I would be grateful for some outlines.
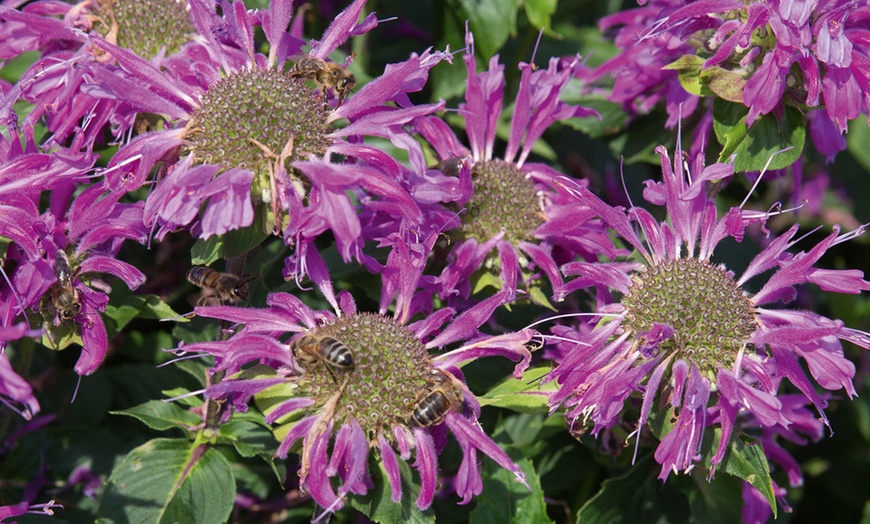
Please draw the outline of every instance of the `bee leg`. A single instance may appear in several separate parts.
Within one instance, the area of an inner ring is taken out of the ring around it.
[[[338,379],[335,373],[328,364],[323,363],[322,365],[323,365],[336,385],[338,385]]]
[[[321,94],[323,99],[324,105],[324,109],[328,109],[329,108],[328,103],[327,87],[322,85],[321,90]]]

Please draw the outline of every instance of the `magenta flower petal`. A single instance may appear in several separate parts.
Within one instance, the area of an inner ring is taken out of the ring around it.
[[[422,510],[427,509],[431,504],[434,497],[437,465],[436,462],[436,454],[432,437],[429,433],[419,428],[414,428],[414,438],[416,442],[416,458],[414,466],[418,471],[421,479],[421,487],[420,492],[416,501],[416,505]]]
[[[22,407],[19,409],[15,408],[15,411],[22,415],[27,421],[40,412],[40,406],[29,384],[15,372],[8,360],[5,352],[0,354],[0,399],[6,405],[11,406],[10,401],[16,403]]]
[[[400,502],[402,497],[402,489],[399,466],[394,450],[383,435],[380,434],[378,444],[380,453],[391,489],[391,500],[396,503]]]

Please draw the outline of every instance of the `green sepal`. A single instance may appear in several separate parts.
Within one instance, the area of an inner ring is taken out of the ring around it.
[[[696,55],[684,55],[684,56],[664,67],[665,70],[676,70],[681,84],[686,91],[697,96],[708,97],[716,96],[731,102],[742,103],[746,80],[743,75],[717,66],[704,67],[705,59]]]
[[[44,324],[45,329],[42,335],[41,340],[42,345],[52,350],[58,351],[63,350],[74,344],[79,346],[83,345],[81,337],[74,321],[70,320],[64,320],[58,326],[49,321]]]

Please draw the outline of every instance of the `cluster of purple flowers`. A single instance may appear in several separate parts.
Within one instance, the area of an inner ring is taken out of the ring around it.
[[[14,84],[0,84],[0,270],[0,401],[28,421],[41,411],[34,389],[9,359],[38,343],[52,349],[82,346],[74,373],[91,376],[107,358],[113,275],[132,291],[146,283],[146,276],[122,257],[129,240],[152,248],[180,232],[204,244],[240,231],[253,240],[232,263],[241,276],[244,255],[267,239],[278,239],[285,250],[283,279],[302,288],[309,280],[327,305],[324,310],[292,293],[271,292],[262,304],[223,303],[196,307],[194,315],[222,323],[217,340],[176,344],[173,354],[213,358],[205,398],[225,402],[223,419],[256,405],[274,430],[278,458],[300,451],[299,486],[329,513],[371,490],[370,458],[382,465],[394,503],[403,500],[402,461],[411,463],[420,480],[417,508],[428,509],[441,486],[466,504],[483,490],[478,451],[526,483],[521,467],[481,426],[481,402],[466,382],[462,367],[481,358],[505,357],[515,362],[513,379],[519,383],[534,359],[552,367],[538,392],[542,412],[563,412],[570,432],[597,435],[627,424],[640,447],[640,434],[654,434],[661,479],[706,466],[711,479],[739,435],[753,435],[796,487],[803,477],[780,441],[818,440],[827,424],[828,391],[854,396],[855,367],[844,355],[842,340],[870,350],[870,335],[820,314],[786,307],[805,283],[834,294],[870,291],[862,271],[816,267],[828,250],[863,233],[863,226],[810,243],[794,226],[772,235],[765,226],[776,213],[717,207],[717,191],[735,177],[732,163],[704,164],[703,149],[685,157],[678,138],[674,159],[660,146],[662,180],[646,181],[644,205],[614,206],[601,199],[589,181],[569,177],[531,152],[546,131],[562,120],[600,117],[593,111],[561,100],[576,76],[615,75],[611,97],[635,114],[664,101],[672,127],[700,107],[702,98],[684,91],[676,71],[665,68],[687,54],[704,56],[703,66],[741,74],[741,100],[748,108],[747,124],[792,102],[806,105],[817,148],[830,157],[844,148],[847,123],[869,108],[867,9],[847,2],[653,2],[602,20],[602,28],[621,27],[616,43],[624,51],[590,74],[577,56],[549,58],[545,67],[521,62],[515,99],[506,106],[505,66],[496,55],[479,71],[472,32],[467,31],[462,58],[468,77],[457,111],[464,135],[448,125],[447,102],[413,103],[433,67],[454,62],[450,49],[422,51],[388,67],[346,98],[318,72],[307,78],[294,69],[302,58],[345,75],[355,59],[338,51],[348,40],[379,27],[378,17],[357,0],[339,13],[318,40],[306,40],[290,0],[274,0],[267,9],[250,10],[238,1],[190,0],[186,9],[162,11],[170,39],[146,45],[134,26],[139,12],[123,3],[85,2],[74,6],[48,1],[0,7],[0,60],[38,50],[39,56]],[[328,249],[344,262],[376,275],[380,290],[377,311],[360,311],[352,294],[335,286]],[[724,240],[742,241],[750,228],[767,235],[762,248],[740,275],[712,261]],[[502,327],[494,314],[517,301],[546,307],[535,330]],[[771,502],[747,479],[744,515],[749,522],[767,519]],[[449,437],[459,445],[462,463],[454,471],[437,464]],[[0,518],[28,511],[30,501],[0,508]],[[719,439],[706,455],[701,445],[711,432]],[[307,355],[304,340],[328,341]],[[346,351],[348,361],[332,362],[330,351]],[[707,108],[699,129],[710,129],[712,119]]]
[[[621,52],[593,71],[584,71],[584,77],[597,78],[612,74],[614,84],[610,97],[631,114],[645,113],[663,102],[668,114],[668,126],[672,128],[695,111],[702,113],[696,132],[706,138],[712,123],[712,106],[700,102],[709,91],[686,90],[681,83],[680,72],[690,63],[699,66],[701,79],[717,98],[744,104],[748,109],[746,122],[750,127],[760,115],[771,113],[780,116],[786,104],[805,108],[808,127],[817,149],[830,160],[847,146],[844,137],[849,122],[870,110],[870,78],[867,65],[870,54],[866,31],[870,8],[862,2],[801,0],[760,1],[751,2],[723,1],[686,2],[681,0],[651,0],[634,9],[608,16],[599,22],[603,31],[616,31],[615,42]],[[699,59],[676,65],[687,57]]]

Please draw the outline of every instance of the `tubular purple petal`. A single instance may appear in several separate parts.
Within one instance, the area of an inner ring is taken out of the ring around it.
[[[78,268],[81,273],[87,273],[91,272],[112,274],[121,279],[131,290],[136,288],[145,283],[146,277],[142,272],[133,266],[127,263],[111,257],[96,255],[89,255]]]
[[[402,496],[402,487],[399,466],[395,452],[384,436],[381,433],[378,437],[378,444],[382,463],[391,487],[391,500],[395,503],[400,503]]]
[[[424,510],[428,508],[431,504],[434,496],[437,464],[434,443],[429,432],[420,428],[414,428],[413,432],[416,445],[416,457],[414,466],[418,471],[421,481],[421,488],[416,503],[419,509]]]
[[[318,417],[317,414],[304,418],[295,424],[287,434],[276,451],[275,456],[282,458],[286,458],[290,448],[297,440],[306,436],[314,425]]]

